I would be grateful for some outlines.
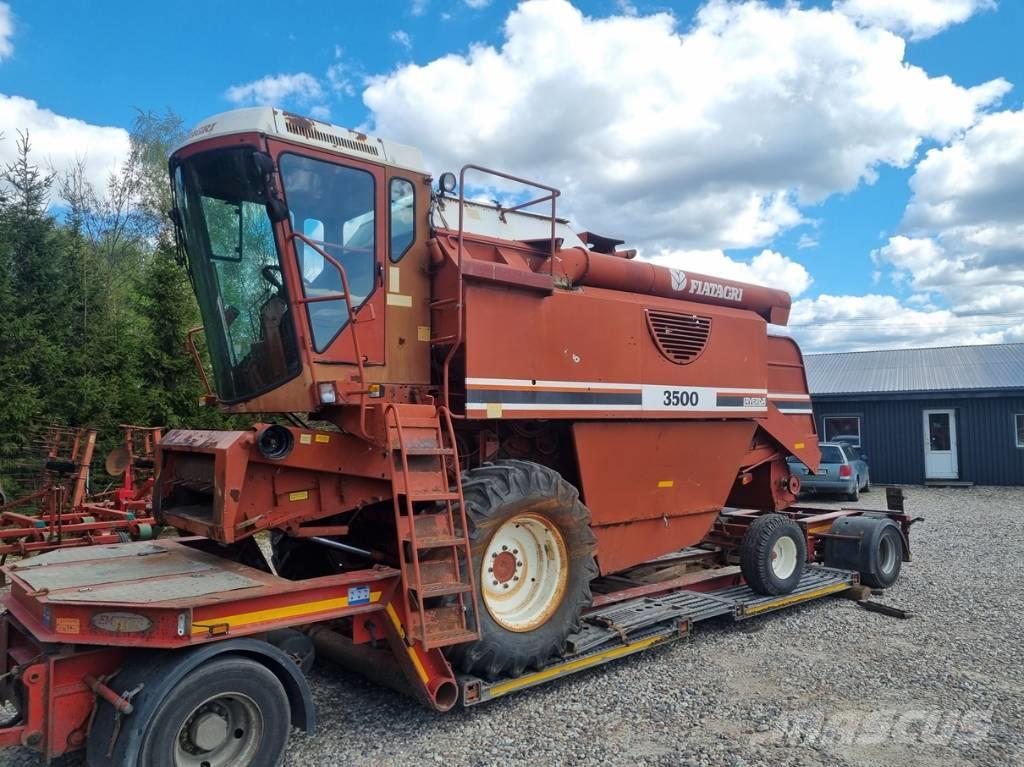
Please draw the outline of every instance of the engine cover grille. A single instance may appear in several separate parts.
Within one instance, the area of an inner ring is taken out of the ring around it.
[[[648,328],[656,346],[664,357],[676,364],[687,364],[698,358],[705,349],[711,331],[711,317],[690,314],[681,314],[657,310],[645,309]]]

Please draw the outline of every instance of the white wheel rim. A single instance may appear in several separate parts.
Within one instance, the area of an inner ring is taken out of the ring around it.
[[[773,546],[771,553],[771,567],[775,576],[782,580],[789,578],[797,567],[797,548],[795,542],[789,536],[783,536],[778,539]]]
[[[886,536],[881,537],[880,554],[880,561],[881,559],[880,569],[883,573],[888,574],[894,570],[896,562],[896,547],[891,539]]]
[[[524,513],[508,519],[494,533],[482,558],[480,578],[482,598],[488,613],[503,628],[516,632],[531,631],[546,622],[561,604],[566,589],[568,561],[564,540],[556,525],[538,514]]]

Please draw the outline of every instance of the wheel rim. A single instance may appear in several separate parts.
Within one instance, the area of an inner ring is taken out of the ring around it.
[[[228,767],[232,765],[247,765],[255,759],[261,742],[264,728],[263,716],[255,702],[247,696],[239,693],[225,693],[211,697],[192,710],[180,728],[176,740],[174,757],[177,767]]]
[[[775,576],[782,580],[788,579],[793,573],[797,566],[797,546],[790,536],[782,536],[774,544],[771,551],[771,567]]]
[[[481,592],[485,607],[495,622],[509,631],[522,632],[531,631],[546,622],[561,604],[566,589],[568,560],[564,539],[557,527],[543,516],[526,512],[510,518],[499,527],[490,539],[481,564]]]
[[[897,556],[896,547],[890,536],[883,535],[880,542],[880,568],[883,573],[888,574],[894,570]]]

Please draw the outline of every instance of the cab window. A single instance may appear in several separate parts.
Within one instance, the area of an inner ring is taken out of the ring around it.
[[[415,196],[413,184],[405,179],[395,178],[390,183],[390,261],[398,263],[411,246],[415,238]]]
[[[294,229],[300,231],[344,267],[354,309],[363,304],[374,290],[376,270],[375,239],[374,178],[369,172],[293,154],[284,154],[279,161],[284,190]],[[342,285],[338,270],[313,249],[300,241],[297,249],[304,296],[309,297],[339,296],[335,299],[306,303],[315,351],[323,352],[349,321],[346,303],[341,299]]]

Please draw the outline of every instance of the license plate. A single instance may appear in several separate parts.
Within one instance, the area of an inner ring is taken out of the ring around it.
[[[819,475],[827,476],[828,474],[828,470],[826,469],[821,469],[816,473]]]

